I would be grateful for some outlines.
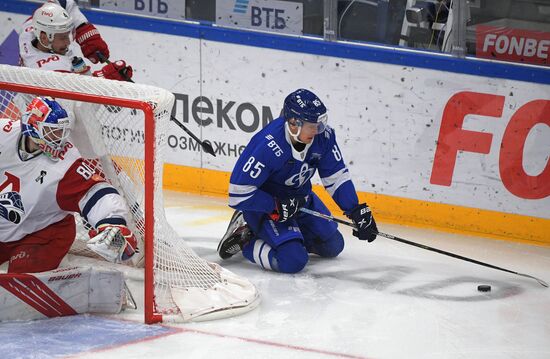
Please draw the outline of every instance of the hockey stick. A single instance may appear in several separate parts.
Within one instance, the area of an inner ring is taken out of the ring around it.
[[[198,143],[199,143],[204,152],[216,157],[215,151],[212,146],[208,140],[202,141],[193,133],[182,123],[173,116],[171,116],[171,120],[175,123],[182,129]],[[136,83],[128,77],[125,69],[119,70],[119,72],[127,82]],[[102,63],[110,63],[109,59],[104,56],[100,51],[96,53]]]
[[[216,157],[215,151],[214,150],[212,146],[208,140],[202,141],[194,134],[182,123],[179,121],[173,116],[171,116],[171,120],[174,122],[190,136],[198,143],[199,143],[204,151],[209,154],[215,157]]]
[[[541,285],[547,288],[548,284],[544,281],[533,276],[517,272],[503,268],[479,261],[459,255],[421,244],[388,234],[382,232],[378,232],[377,235],[383,237],[427,250],[431,251],[455,258],[498,270],[533,279],[537,281]],[[354,223],[339,219],[338,218],[305,208],[300,208],[301,212],[328,220],[346,225],[356,229],[356,227]]]

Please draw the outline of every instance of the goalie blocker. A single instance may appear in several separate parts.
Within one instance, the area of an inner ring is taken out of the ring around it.
[[[116,314],[128,306],[135,308],[135,302],[124,281],[123,273],[112,269],[85,267],[73,267],[32,274],[0,274],[0,321],[41,319],[87,313]]]

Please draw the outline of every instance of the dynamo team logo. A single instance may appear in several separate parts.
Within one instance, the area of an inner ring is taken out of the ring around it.
[[[251,1],[247,0],[236,0],[235,3],[233,12],[238,13],[244,14],[247,12],[249,3]]]
[[[292,176],[285,181],[286,186],[291,186],[295,188],[299,188],[313,177],[314,173],[315,175],[316,168],[310,168],[308,164],[307,163],[303,163],[300,169],[300,172]]]

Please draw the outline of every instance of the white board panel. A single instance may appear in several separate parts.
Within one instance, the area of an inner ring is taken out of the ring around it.
[[[163,87],[177,94],[176,117],[182,120],[193,132],[212,142],[219,155],[215,158],[201,153],[189,145],[189,137],[173,124],[167,161],[176,164],[231,172],[239,152],[253,134],[266,122],[279,114],[285,95],[300,87],[311,89],[324,101],[329,111],[329,124],[336,129],[340,146],[358,190],[408,198],[546,218],[550,218],[550,196],[548,182],[550,147],[550,128],[548,110],[550,106],[550,86],[512,80],[498,79],[417,68],[268,49],[102,26],[97,26],[110,45],[112,59],[123,58],[135,68],[135,81]],[[501,148],[507,140],[523,153],[519,156],[524,173],[533,178],[531,189],[521,190],[508,173],[517,161],[513,155],[501,154]],[[485,150],[480,148],[464,151],[452,149],[453,144],[474,139],[480,132],[485,138]],[[10,21],[2,21],[0,28],[0,41],[8,36],[17,21],[24,22],[24,16],[10,14]],[[524,137],[512,129],[522,122],[536,122]],[[461,123],[456,140],[447,134],[440,138],[440,130]],[[437,150],[440,154],[450,148],[450,152],[434,164]],[[437,183],[445,172],[450,180],[448,184]],[[459,110],[452,112],[453,102]],[[431,178],[435,170],[439,179]]]

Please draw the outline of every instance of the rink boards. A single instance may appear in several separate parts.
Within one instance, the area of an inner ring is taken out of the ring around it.
[[[285,95],[299,87],[311,88],[324,101],[329,111],[329,123],[336,131],[339,145],[361,197],[369,203],[377,217],[385,220],[541,244],[550,245],[550,70],[453,59],[446,56],[347,44],[335,45],[312,39],[303,39],[173,23],[118,15],[90,15],[110,45],[112,59],[123,58],[135,68],[134,81],[164,87],[176,94],[174,115],[202,138],[210,140],[218,155],[214,157],[201,153],[199,146],[175,125],[171,127],[164,180],[166,188],[218,195],[226,195],[229,175],[240,152],[251,136],[279,114]],[[0,25],[0,43],[5,41],[27,16],[10,13]],[[108,135],[126,142],[123,129],[112,128]],[[331,210],[340,213],[331,201]]]

